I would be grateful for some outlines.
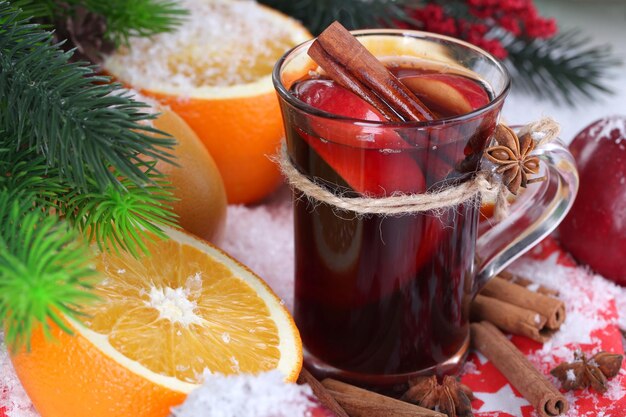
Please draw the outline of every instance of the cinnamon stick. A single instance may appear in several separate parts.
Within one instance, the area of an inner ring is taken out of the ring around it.
[[[348,31],[339,22],[334,22],[316,38],[308,50],[309,56],[335,81],[367,101],[391,121],[426,121],[436,119],[431,111],[372,54]]]
[[[536,286],[536,291],[534,290],[532,291],[539,293],[549,296],[558,297],[560,291],[550,288],[546,287],[542,285],[538,285],[531,280],[527,278],[511,273],[507,271],[501,271],[498,275],[498,277],[515,284],[527,288]]]
[[[569,405],[566,399],[553,384],[548,381],[526,358],[493,324],[485,321],[471,324],[471,338],[473,346],[482,353],[535,408],[541,417],[553,417],[561,415],[568,411]]]
[[[448,417],[443,414],[399,400],[332,379],[328,378],[322,381],[322,383],[348,413],[352,417]]]
[[[319,401],[324,406],[329,410],[337,417],[350,417],[333,396],[309,371],[302,367],[297,383],[300,384],[308,384]]]
[[[540,343],[545,343],[553,334],[555,331],[546,327],[546,317],[534,311],[517,306],[495,298],[489,297],[479,294],[472,303],[470,315],[471,321],[477,322],[482,321],[487,321],[493,324],[500,329],[506,332],[527,337]]]
[[[482,295],[489,296],[516,306],[536,312],[547,319],[545,325],[549,329],[558,330],[566,318],[564,301],[531,291],[498,277],[494,277],[485,286],[481,291]]]
[[[370,90],[354,76],[348,72],[338,63],[334,60],[330,58],[319,43],[313,42],[309,48],[308,53],[325,72],[329,77],[342,86],[362,98],[379,111],[387,120],[397,122],[403,121],[401,117],[396,113],[389,106]]]
[[[351,417],[430,417],[437,416],[446,417],[441,413],[429,414],[422,413],[423,410],[431,411],[424,408],[421,410],[416,410],[416,408],[422,408],[406,402],[392,399],[396,403],[378,402],[373,402],[370,400],[339,392],[331,391],[339,403],[343,405]]]

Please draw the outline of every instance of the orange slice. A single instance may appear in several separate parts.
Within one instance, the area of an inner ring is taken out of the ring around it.
[[[278,169],[267,157],[275,153],[284,134],[278,102],[271,80],[271,72],[274,64],[286,50],[312,37],[301,24],[289,17],[265,6],[246,0],[183,0],[180,5],[191,12],[177,32],[160,34],[151,38],[134,38],[128,47],[121,48],[104,61],[104,70],[119,80],[171,107],[193,128],[215,160],[223,178],[229,203],[249,203],[261,199],[276,188],[281,181]]]
[[[295,324],[281,302],[265,283],[248,269],[213,246],[182,232],[169,230],[170,241],[157,240],[148,244],[152,256],[135,259],[128,255],[103,254],[97,258],[96,267],[106,275],[96,290],[101,299],[84,310],[90,316],[82,324],[68,320],[76,335],[70,336],[57,329],[51,342],[40,332],[35,334],[30,352],[20,352],[12,357],[17,374],[42,417],[88,416],[93,417],[167,417],[172,406],[182,403],[190,391],[197,387],[205,372],[222,374],[255,373],[276,369],[282,372],[286,381],[295,381],[302,365],[302,346]]]

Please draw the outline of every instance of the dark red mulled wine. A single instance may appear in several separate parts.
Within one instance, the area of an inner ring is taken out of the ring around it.
[[[421,371],[451,371],[444,364],[456,362],[466,349],[468,334],[468,305],[472,295],[478,202],[465,203],[448,210],[408,215],[359,215],[308,199],[296,191],[295,200],[296,281],[294,315],[302,336],[308,363],[320,372],[329,372],[357,382],[376,385],[380,375],[402,376]],[[375,109],[355,95],[323,77],[307,77],[294,83],[290,90],[293,95],[316,110],[297,114],[284,108],[287,143],[292,161],[299,171],[336,193],[350,197],[383,197],[398,193],[418,193],[443,188],[469,179],[476,171],[483,151],[497,120],[500,106],[476,112],[490,103],[492,93],[481,81],[459,74],[450,74],[403,63],[388,66],[441,120],[430,123],[388,124]],[[342,117],[335,118],[323,115],[319,110]]]
[[[289,161],[282,161],[294,190],[295,232],[295,296],[294,313],[304,344],[306,366],[317,373],[397,394],[413,375],[452,373],[462,365],[469,341],[468,308],[474,295],[491,277],[554,230],[573,203],[579,182],[572,156],[557,140],[538,150],[547,180],[524,192],[509,209],[509,216],[492,225],[478,222],[480,200],[455,204],[443,198],[446,188],[469,182],[475,175],[510,86],[510,77],[502,64],[482,50],[452,38],[418,31],[377,29],[352,32],[359,42],[401,79],[425,104],[409,98],[400,86],[335,23],[316,39],[302,44],[285,54],[277,63],[272,74],[286,130],[287,156],[298,171],[289,170]],[[400,204],[395,212],[386,207],[384,215],[361,215],[338,208],[361,196],[369,214],[383,203],[432,190],[440,204],[435,212],[411,210]],[[423,122],[386,122],[375,108],[323,77],[320,66],[335,78],[349,83],[390,119],[425,118]],[[540,129],[547,121],[526,127],[550,134]],[[315,181],[320,187],[311,187],[303,176]]]

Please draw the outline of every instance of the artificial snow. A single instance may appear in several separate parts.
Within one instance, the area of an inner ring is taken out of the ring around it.
[[[604,396],[612,401],[616,401],[622,399],[626,394],[626,389],[622,386],[621,382],[624,377],[624,373],[622,368],[622,372],[615,378],[608,381],[608,389]]]
[[[566,372],[566,376],[568,381],[573,382],[576,380],[576,376],[574,370],[572,369],[568,369]]]
[[[15,373],[15,371],[9,357],[4,341],[3,335],[0,331],[0,410],[4,408],[7,417],[39,417]]]
[[[593,355],[599,350],[599,342],[598,333],[610,325],[617,325],[624,330],[626,318],[626,289],[618,286],[600,276],[592,274],[587,267],[570,267],[558,264],[558,254],[556,253],[541,261],[523,259],[512,265],[510,269],[514,273],[530,278],[537,284],[559,290],[559,296],[566,304],[566,319],[558,332],[539,349],[527,356],[532,364],[546,374],[560,363],[574,361],[574,351],[580,350]],[[598,394],[587,389],[582,391],[570,392],[565,393],[571,408],[564,417],[623,417],[623,410],[613,410],[611,406],[605,407],[598,404]],[[608,383],[608,390],[603,396],[612,401],[621,400],[626,394],[624,387],[625,370],[621,370],[619,374]],[[616,303],[619,318],[615,320],[608,319],[598,312],[598,308],[608,305],[612,302]],[[581,411],[576,402],[582,399],[590,399],[600,411]],[[558,386],[561,384],[549,374],[548,378]],[[575,378],[573,373],[567,372],[567,379]]]
[[[480,374],[480,372],[478,368],[474,362],[472,361],[467,361],[463,366],[461,373],[463,375],[475,375]]]
[[[181,323],[185,328],[193,324],[198,325],[203,325],[203,320],[196,314],[197,302],[189,300],[189,291],[181,287],[174,289],[170,287],[161,288],[151,287],[149,295],[149,301],[144,302],[147,306],[156,309],[159,313],[159,319],[163,319],[168,320],[173,323]]]
[[[129,45],[120,47],[114,55],[105,60],[104,67],[115,67],[117,77],[127,83],[141,89],[154,89],[166,85],[190,92],[196,88],[206,86],[227,86],[253,82],[264,76],[269,76],[276,61],[285,51],[299,43],[303,39],[295,39],[290,18],[284,17],[281,24],[275,14],[251,0],[180,0],[177,5],[191,11],[184,19],[183,23],[174,31],[162,33],[149,37],[132,37]]]
[[[190,393],[183,404],[172,409],[172,417],[240,417],[244,416],[257,417],[305,417],[310,415],[309,408],[314,405],[312,400],[313,392],[309,386],[285,383],[282,374],[278,371],[272,371],[256,375],[243,374],[226,376],[214,374],[205,375],[205,380],[201,386]]]
[[[589,130],[589,137],[593,138],[597,142],[604,140],[613,140],[619,145],[626,137],[626,118],[623,116],[611,116],[602,119]]]
[[[226,230],[223,239],[219,244],[222,249],[243,263],[268,283],[273,290],[284,302],[289,311],[293,311],[294,240],[293,235],[293,214],[290,202],[290,193],[288,189],[281,189],[275,194],[264,205],[252,206],[232,205],[228,207]]]
[[[534,283],[559,290],[559,298],[565,302],[567,309],[566,319],[561,328],[544,346],[540,354],[542,358],[549,357],[557,358],[560,349],[566,346],[575,346],[594,344],[595,340],[592,333],[603,328],[610,324],[618,325],[621,329],[626,329],[626,288],[620,287],[600,276],[592,274],[589,270],[583,267],[569,267],[558,264],[558,254],[555,253],[543,261],[530,261],[523,259],[512,265],[510,270],[515,273],[532,279]],[[616,303],[618,314],[617,322],[610,322],[598,312],[599,307],[605,306],[612,302]]]

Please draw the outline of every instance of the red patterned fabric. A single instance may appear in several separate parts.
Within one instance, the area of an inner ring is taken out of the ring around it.
[[[529,417],[538,415],[532,406],[520,395],[518,391],[510,386],[504,376],[482,356],[472,353],[468,359],[466,373],[461,380],[474,390],[477,400],[472,404],[476,417]],[[626,362],[620,374],[610,382],[609,391],[604,395],[586,390],[575,391],[567,394],[571,410],[567,415],[573,417],[585,417],[608,416],[619,417],[626,415]],[[606,305],[597,306],[598,317],[612,323],[603,328],[593,331],[592,337],[593,343],[574,347],[590,352],[600,350],[619,353],[624,353],[621,334],[616,324],[617,312],[614,301]],[[565,253],[560,248],[554,238],[548,238],[529,254],[522,262],[544,261],[550,257],[556,256],[556,262],[565,267],[576,267],[575,262]],[[514,336],[511,340],[522,352],[533,357],[544,346],[524,337]],[[558,388],[559,382],[548,373],[551,368],[550,363],[542,363],[540,359],[535,359],[534,363]],[[579,267],[575,273],[587,273]]]

